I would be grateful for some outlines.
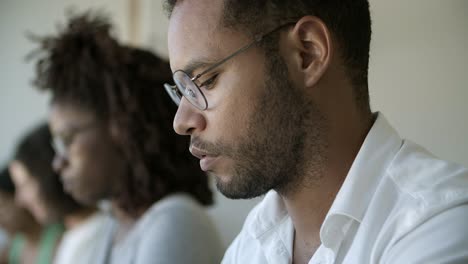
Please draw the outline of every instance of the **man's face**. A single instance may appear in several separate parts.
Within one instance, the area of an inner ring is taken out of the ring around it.
[[[100,200],[110,198],[115,191],[117,184],[121,182],[123,171],[124,162],[120,153],[111,139],[110,134],[106,125],[99,122],[97,118],[91,113],[82,109],[69,104],[61,103],[54,103],[51,108],[49,119],[49,123],[53,136],[61,139],[66,150],[64,154],[57,153],[54,159],[54,169],[60,174],[65,190],[73,196],[78,201],[87,205],[94,205]]]
[[[294,86],[289,78],[287,67],[278,54],[265,56],[263,51],[258,47],[253,47],[205,75],[199,83],[215,78],[210,86],[201,88],[208,102],[208,110],[200,111],[183,98],[174,121],[174,127],[177,133],[191,136],[190,152],[201,159],[200,165],[203,170],[215,176],[218,188],[226,196],[232,198],[249,198],[261,195],[272,189],[282,191],[299,182],[305,166],[304,153],[307,143],[306,136],[312,134],[315,139],[317,154],[321,140],[321,115],[305,98],[304,92]],[[186,70],[195,65],[201,65],[188,74],[195,76],[214,63],[224,58],[251,41],[245,34],[222,27],[220,21],[222,13],[222,1],[181,1],[175,9],[171,17],[169,29],[169,52],[172,70]],[[317,131],[308,131],[305,125],[315,121]]]

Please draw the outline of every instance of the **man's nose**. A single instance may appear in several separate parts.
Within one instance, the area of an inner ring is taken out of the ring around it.
[[[173,125],[174,129],[178,134],[183,135],[190,135],[196,131],[203,131],[206,127],[206,120],[201,110],[199,110],[183,97],[181,101],[174,119]]]

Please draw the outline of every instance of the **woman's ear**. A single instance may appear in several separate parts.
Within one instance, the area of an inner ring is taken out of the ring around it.
[[[332,52],[331,41],[331,34],[324,22],[318,18],[313,16],[304,16],[295,25],[288,37],[292,44],[291,48],[295,50],[294,55],[295,65],[302,75],[304,86],[309,87],[314,86],[321,78],[329,66],[331,59]]]

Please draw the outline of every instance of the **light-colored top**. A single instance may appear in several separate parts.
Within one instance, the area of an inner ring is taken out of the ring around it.
[[[54,264],[75,264],[90,263],[94,258],[94,248],[100,237],[104,236],[103,230],[109,216],[108,216],[101,212],[96,212],[74,228],[65,231],[59,246],[54,260]]]
[[[96,257],[94,263],[131,264],[209,264],[214,263],[219,264],[224,251],[221,241],[214,225],[202,206],[189,196],[184,194],[173,194],[155,203],[141,216],[125,238],[112,247],[112,241],[117,225],[116,219],[109,221],[106,227],[105,241],[96,249]]]
[[[448,263],[468,263],[468,170],[458,165],[437,159],[421,147],[400,137],[380,113],[360,150],[320,229],[321,244],[308,264],[340,263],[355,264],[378,263],[409,263],[413,264]],[[276,263],[288,264],[292,262],[294,227],[291,219],[280,196],[275,191],[270,191],[259,205],[250,212],[241,232],[227,251],[222,263],[226,264],[237,263],[241,264]]]

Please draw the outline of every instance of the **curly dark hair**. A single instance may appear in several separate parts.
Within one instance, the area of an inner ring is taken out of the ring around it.
[[[177,109],[164,90],[163,84],[172,80],[172,74],[168,63],[148,51],[120,44],[112,35],[112,27],[107,17],[97,13],[86,12],[71,17],[66,28],[62,29],[57,35],[38,39],[42,47],[34,54],[39,57],[36,67],[36,87],[52,92],[52,102],[72,104],[92,112],[102,121],[110,124],[110,135],[124,155],[129,169],[124,182],[125,188],[120,191],[116,198],[119,206],[130,214],[134,214],[170,193],[181,192],[190,194],[203,205],[213,204],[213,199],[206,175],[201,171],[196,161],[187,150],[189,142],[185,138],[176,136],[172,127],[172,119]]]
[[[253,37],[266,31],[286,21],[297,20],[302,17],[309,15],[318,17],[325,23],[338,42],[342,58],[354,87],[354,91],[357,104],[365,113],[370,112],[368,85],[368,71],[371,34],[371,20],[368,0],[257,0],[253,1],[247,0],[224,0],[221,25],[245,32]],[[184,0],[165,0],[164,6],[169,17],[177,4]]]
[[[23,137],[19,142],[14,153],[13,160],[21,162],[27,169],[32,177],[37,180],[39,187],[39,193],[49,208],[53,210],[60,219],[67,215],[75,212],[83,208],[71,196],[64,192],[63,187],[58,174],[54,172],[52,165],[55,153],[51,145],[52,137],[47,123],[44,122],[27,133]]]

